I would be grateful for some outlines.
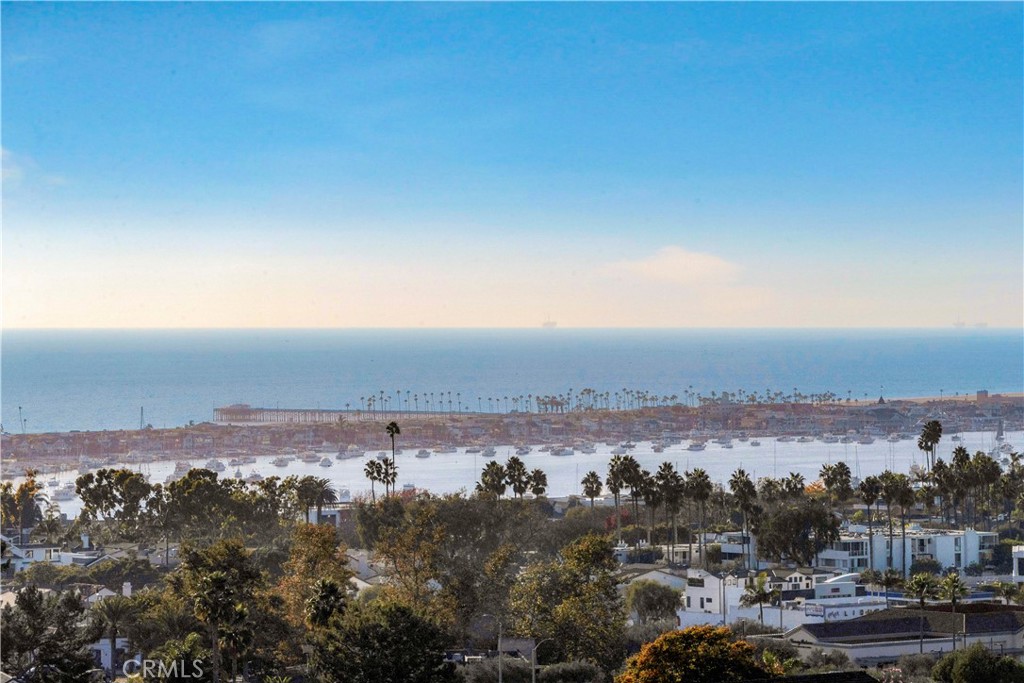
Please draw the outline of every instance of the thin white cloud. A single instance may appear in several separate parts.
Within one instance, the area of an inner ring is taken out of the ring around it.
[[[4,148],[0,148],[0,159],[2,159],[2,181],[5,183],[14,183],[20,181],[24,175],[24,171],[21,165],[10,150]]]
[[[735,281],[740,272],[740,266],[712,254],[688,251],[678,246],[666,246],[647,258],[633,261],[621,261],[609,264],[605,269],[606,273],[612,275],[627,275],[650,281],[690,286],[704,286],[730,284]]]

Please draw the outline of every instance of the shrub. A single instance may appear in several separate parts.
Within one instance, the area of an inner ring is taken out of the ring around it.
[[[844,669],[850,666],[850,662],[848,657],[845,653],[837,651],[826,653],[822,648],[813,648],[804,660],[804,665],[809,669],[820,669],[824,671],[835,671]]]
[[[964,571],[967,576],[972,576],[976,577],[982,575],[984,569],[982,565],[977,562],[973,562],[965,567]]]
[[[914,561],[909,568],[909,575],[912,576],[921,573],[925,573],[933,575],[940,575],[943,569],[940,563],[933,559],[922,558]]]
[[[539,671],[537,679],[540,683],[604,683],[606,676],[600,668],[589,662],[574,661],[555,664],[544,668]]]

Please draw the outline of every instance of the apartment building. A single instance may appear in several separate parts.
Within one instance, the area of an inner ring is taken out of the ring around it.
[[[960,530],[926,529],[914,524],[907,527],[906,544],[900,528],[895,526],[892,541],[892,567],[900,572],[909,567],[917,560],[930,559],[936,560],[943,568],[954,567],[961,570],[974,563],[984,565],[991,561],[993,551],[998,543],[998,533],[970,529]],[[869,568],[882,572],[887,568],[890,549],[887,526],[875,525],[873,536],[869,538],[866,525],[851,525],[837,541],[821,552],[818,557],[818,567],[846,572],[859,572]]]

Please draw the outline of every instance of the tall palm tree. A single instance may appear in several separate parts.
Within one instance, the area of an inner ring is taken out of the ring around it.
[[[584,477],[581,482],[584,494],[591,502],[591,508],[594,507],[596,497],[601,495],[603,484],[599,475],[594,471],[589,471]]]
[[[609,461],[607,478],[605,483],[609,491],[613,496],[616,513],[616,525],[618,540],[618,544],[622,543],[621,517],[620,496],[623,486],[625,485],[623,472],[624,466],[624,457],[620,455],[615,455]]]
[[[385,497],[389,492],[394,495],[397,479],[397,468],[393,460],[385,460],[381,462],[381,480],[385,487]]]
[[[882,486],[881,491],[881,498],[886,502],[889,534],[889,542],[887,558],[887,568],[893,568],[893,538],[894,534],[893,530],[892,507],[898,497],[901,484],[893,471],[885,470],[879,477]]]
[[[761,625],[764,626],[763,605],[769,604],[780,595],[780,591],[776,588],[769,587],[766,573],[760,573],[754,578],[752,582],[748,582],[744,592],[740,599],[740,605],[744,607],[751,607],[756,604],[759,608],[759,616]]]
[[[482,470],[480,482],[477,483],[476,488],[477,492],[494,495],[497,500],[504,494],[507,486],[505,469],[501,464],[496,461],[489,461]]]
[[[536,497],[542,496],[545,492],[548,485],[548,480],[546,474],[543,470],[536,468],[529,473],[529,484],[530,492]]]
[[[300,478],[297,483],[295,489],[295,495],[303,510],[306,523],[309,523],[309,510],[315,503],[319,488],[317,478],[309,475]]]
[[[339,502],[337,491],[333,488],[329,479],[325,478],[315,478],[316,487],[313,501],[317,512],[316,523],[320,524],[320,520],[323,506],[335,504]]]
[[[889,592],[893,589],[901,587],[904,583],[904,579],[900,573],[891,568],[885,570],[881,575],[879,582],[885,593],[886,608],[889,608]]]
[[[223,624],[230,623],[236,612],[236,602],[234,598],[234,591],[229,578],[224,572],[214,571],[202,577],[193,604],[194,613],[197,619],[207,627],[211,643],[213,676],[214,683],[220,683],[220,646],[219,629]]]
[[[682,503],[685,490],[685,482],[670,462],[663,462],[655,476],[656,482],[661,492],[665,507],[666,515],[670,520],[672,531],[672,540],[669,561],[674,563],[677,540],[677,518]]]
[[[909,569],[908,555],[906,543],[906,516],[908,508],[912,506],[916,503],[916,496],[910,480],[907,475],[901,473],[896,475],[896,492],[895,502],[900,505],[901,531],[902,535],[901,554],[901,564],[904,578],[907,577]]]
[[[524,462],[517,456],[511,456],[505,464],[505,470],[506,482],[511,489],[516,497],[521,498],[529,488],[530,480],[529,472],[526,467]]]
[[[939,596],[944,600],[950,601],[952,606],[952,612],[956,614],[956,606],[960,599],[965,597],[970,593],[970,589],[957,573],[952,572],[943,578],[939,585]]]
[[[648,525],[647,542],[649,547],[652,544],[656,510],[663,503],[663,497],[661,492],[653,475],[648,470],[642,470],[641,475],[641,492],[648,514]]]
[[[642,469],[637,460],[632,456],[626,454],[623,458],[622,473],[624,484],[629,487],[633,505],[633,513],[634,525],[639,522],[638,502],[641,496],[643,484]]]
[[[395,460],[395,453],[396,449],[395,440],[396,436],[400,435],[401,431],[399,426],[396,421],[391,421],[386,426],[386,434],[390,437],[392,446],[392,460],[391,462],[393,471],[397,474],[397,468]]]
[[[706,541],[704,534],[706,511],[706,505],[713,490],[713,485],[707,472],[701,468],[696,468],[687,476],[689,494],[698,504],[700,509],[699,522],[700,535],[698,541],[703,565],[707,568]]]
[[[929,470],[934,466],[935,450],[942,436],[942,427],[941,423],[935,420],[931,420],[924,425],[920,436],[917,443],[919,449],[923,451],[927,452]]]
[[[116,643],[119,633],[123,631],[135,614],[135,606],[131,599],[120,595],[115,595],[102,600],[93,608],[92,612],[102,626],[110,641],[110,669],[112,675],[116,674]]]
[[[881,482],[877,476],[871,475],[862,480],[858,487],[858,494],[861,500],[867,508],[868,521],[869,551],[869,568],[874,570],[873,545],[873,521],[872,508],[877,502],[881,494]]]
[[[996,582],[985,586],[996,596],[1001,600],[1003,604],[1010,604],[1020,592],[1017,584],[1010,582]]]
[[[920,609],[919,615],[920,631],[920,641],[919,652],[923,655],[924,617],[924,609],[926,601],[930,599],[937,599],[939,591],[937,579],[932,575],[927,573],[920,573],[915,575],[905,584],[905,589],[906,593],[919,601]]]
[[[737,469],[732,475],[729,481],[729,485],[743,519],[743,539],[747,549],[745,561],[745,566],[749,568],[751,564],[749,540],[748,512],[752,512],[757,495],[756,487],[748,474],[742,469]]]
[[[374,485],[376,481],[381,481],[383,477],[383,468],[382,464],[379,460],[373,459],[366,463],[364,470],[364,474],[369,480],[371,484],[371,492],[373,504],[375,502],[375,489]]]

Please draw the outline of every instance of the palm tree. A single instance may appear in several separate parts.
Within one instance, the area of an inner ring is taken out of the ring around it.
[[[889,533],[889,542],[887,558],[887,568],[893,568],[893,535],[892,508],[898,497],[900,487],[900,483],[896,476],[893,472],[886,470],[879,477],[882,485],[881,492],[881,497],[885,502],[887,506],[887,513]]]
[[[364,469],[364,475],[368,478],[371,483],[371,492],[373,504],[375,502],[375,489],[374,484],[378,481],[382,481],[383,475],[383,470],[382,463],[375,459],[374,459],[367,462]]]
[[[759,616],[761,625],[764,626],[763,605],[769,604],[781,594],[778,589],[769,587],[766,573],[760,573],[753,580],[753,582],[748,582],[744,593],[740,599],[740,605],[744,607],[751,607],[756,604],[759,608]]]
[[[620,455],[615,455],[610,459],[608,467],[608,472],[605,484],[613,496],[616,512],[616,525],[618,540],[618,544],[622,542],[620,496],[624,481],[623,473],[624,465],[624,457]]]
[[[496,461],[490,461],[485,465],[481,475],[481,481],[477,483],[476,490],[481,493],[492,494],[497,500],[505,493],[506,487],[506,474],[505,469],[501,464]]]
[[[584,477],[581,482],[583,489],[584,495],[590,499],[592,509],[594,506],[596,497],[601,495],[603,484],[599,475],[594,471],[589,471]]]
[[[385,496],[387,496],[389,491],[393,494],[395,491],[395,487],[397,480],[397,468],[393,460],[388,460],[380,461],[381,473],[381,480],[385,487]]]
[[[396,421],[391,421],[386,426],[386,434],[390,437],[392,445],[392,468],[395,473],[397,473],[397,469],[395,461],[395,436],[402,434],[399,426]]]
[[[920,643],[919,652],[923,655],[924,617],[924,608],[927,600],[937,598],[939,590],[937,579],[932,575],[927,573],[920,573],[914,575],[905,586],[905,590],[907,594],[912,596],[919,601],[920,607],[919,617],[920,627]]]
[[[900,505],[901,529],[902,534],[901,555],[901,565],[905,579],[908,576],[909,566],[907,555],[906,536],[906,515],[908,507],[912,506],[916,501],[916,496],[909,478],[907,475],[901,473],[896,475],[896,493],[895,502]]]
[[[315,503],[319,487],[316,477],[307,475],[300,478],[297,483],[295,490],[295,494],[298,501],[302,506],[304,513],[306,523],[309,523],[309,510]]]
[[[236,612],[236,603],[234,599],[234,591],[229,578],[224,572],[215,571],[202,577],[193,605],[194,613],[197,619],[207,626],[209,636],[211,641],[213,677],[214,683],[219,683],[220,675],[220,665],[219,630],[222,624],[230,623]]]
[[[314,498],[314,503],[317,512],[316,523],[319,524],[323,506],[337,504],[339,500],[337,492],[332,486],[330,480],[326,478],[315,478],[316,487]]]
[[[881,493],[881,483],[877,476],[872,475],[865,478],[858,487],[858,495],[867,508],[868,519],[869,553],[869,568],[874,570],[873,549],[873,521],[872,508],[877,502]]]
[[[529,472],[526,467],[524,462],[517,456],[511,456],[505,464],[505,470],[506,482],[513,492],[515,496],[521,498],[529,488],[530,482]]]
[[[925,424],[917,443],[919,449],[928,453],[928,457],[929,471],[934,465],[935,450],[942,436],[942,424],[934,419]]]
[[[642,470],[641,475],[642,484],[641,487],[641,492],[648,514],[648,520],[649,520],[647,537],[648,547],[652,544],[653,529],[655,524],[655,515],[657,507],[662,503],[663,497],[655,479],[648,470]]]
[[[326,626],[331,616],[337,612],[342,612],[345,608],[347,597],[346,591],[334,581],[328,578],[321,578],[314,584],[311,597],[306,600],[305,611],[307,623],[314,628]]]
[[[1009,604],[1021,593],[1016,583],[1009,582],[996,582],[986,586],[995,596],[1001,600],[1003,604]]]
[[[663,462],[655,476],[656,481],[661,493],[665,505],[666,515],[671,519],[672,535],[672,542],[669,557],[669,562],[674,562],[677,542],[677,519],[679,510],[682,504],[685,487],[685,482],[670,462]]]
[[[890,568],[885,570],[882,574],[879,582],[885,593],[886,608],[889,608],[889,593],[891,589],[899,588],[904,584],[904,580],[900,573]]]
[[[736,469],[729,481],[729,485],[743,519],[743,539],[747,546],[746,561],[746,567],[751,567],[749,540],[748,512],[752,511],[757,495],[756,487],[748,474],[742,469]]]
[[[639,519],[638,504],[641,496],[643,484],[642,469],[637,461],[632,455],[623,455],[622,475],[625,485],[629,487],[630,491],[630,496],[633,502],[633,514],[634,524],[637,524]]]
[[[102,600],[91,610],[108,636],[110,643],[110,666],[111,674],[115,674],[116,660],[116,641],[119,634],[134,616],[135,606],[131,599],[120,595],[115,595]]]
[[[534,496],[539,497],[544,494],[548,485],[547,474],[538,468],[532,471],[529,475],[529,483],[530,491]]]
[[[706,471],[697,467],[687,478],[689,495],[698,503],[700,509],[699,522],[700,535],[698,541],[703,565],[707,568],[707,559],[705,550],[706,542],[704,535],[706,504],[710,498],[713,488],[710,478]]]
[[[957,573],[952,572],[942,579],[939,588],[939,594],[942,599],[950,601],[952,606],[952,612],[956,614],[956,607],[959,600],[969,594],[970,590],[966,584]]]

